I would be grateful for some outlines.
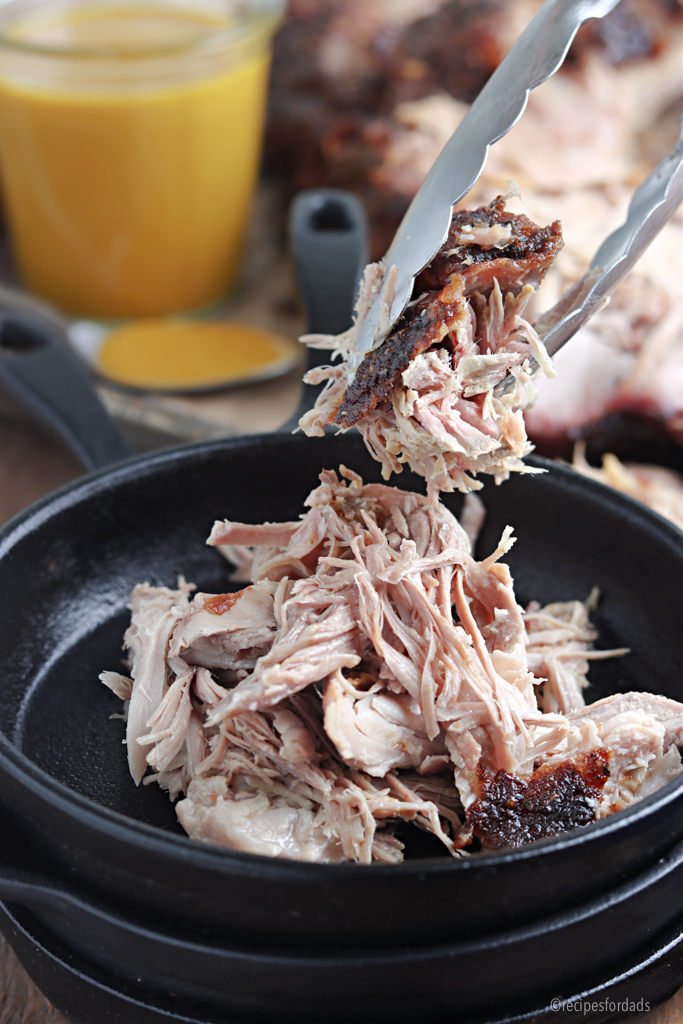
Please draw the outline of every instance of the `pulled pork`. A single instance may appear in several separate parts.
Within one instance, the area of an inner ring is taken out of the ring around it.
[[[342,466],[341,476],[324,471],[300,522],[256,525],[217,521],[209,538],[252,582],[241,591],[216,595],[196,593],[182,579],[176,590],[139,585],[131,596],[132,621],[124,639],[132,655],[131,678],[109,671],[99,678],[128,703],[127,742],[133,780],[159,783],[175,799],[178,818],[191,838],[246,852],[317,862],[399,862],[404,854],[395,825],[409,821],[430,832],[455,856],[474,842],[484,849],[514,846],[591,822],[652,792],[682,770],[677,746],[683,744],[683,705],[655,694],[619,694],[585,707],[583,695],[589,658],[621,653],[590,650],[596,634],[587,617],[593,601],[519,608],[507,566],[499,561],[514,541],[507,527],[498,548],[481,562],[473,558],[469,535],[442,504],[388,486],[368,484]],[[481,520],[481,503],[470,495],[467,512],[472,534]]]
[[[642,502],[683,530],[683,477],[676,471],[655,465],[628,463],[624,464],[612,453],[603,454],[601,469],[590,465],[585,456],[585,444],[580,442],[575,446],[572,467],[581,474],[612,487]]]
[[[385,479],[407,464],[427,480],[429,495],[456,490],[467,492],[483,486],[470,474],[492,473],[498,483],[508,478],[510,471],[532,472],[521,459],[533,449],[526,436],[522,411],[533,403],[536,393],[530,377],[530,357],[535,358],[546,376],[554,376],[553,366],[535,329],[523,316],[531,298],[562,245],[559,222],[540,229],[525,216],[505,213],[505,200],[501,196],[488,207],[454,213],[447,240],[430,265],[417,278],[413,301],[380,348],[366,354],[354,375],[346,364],[363,318],[385,275],[380,265],[368,266],[361,289],[354,326],[341,337],[305,336],[303,340],[316,348],[332,348],[345,359],[338,365],[311,369],[304,379],[310,383],[330,382],[312,410],[301,418],[300,426],[308,436],[321,436],[328,424],[344,430],[357,426],[373,456],[382,463]],[[511,373],[516,386],[502,398],[494,397],[493,388]]]

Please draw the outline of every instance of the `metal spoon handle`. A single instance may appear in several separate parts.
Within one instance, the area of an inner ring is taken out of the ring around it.
[[[552,76],[562,64],[579,27],[588,19],[607,15],[619,0],[547,0],[486,84],[438,158],[411,204],[384,259],[385,267],[398,267],[389,320],[391,326],[397,321],[411,297],[415,277],[434,257],[446,239],[454,205],[468,193],[478,179],[486,162],[490,146],[508,132],[520,118],[525,109],[530,91]],[[377,299],[361,324],[352,366],[357,365],[365,353],[380,344],[383,338],[376,336],[382,303]],[[386,279],[379,299],[385,297]]]

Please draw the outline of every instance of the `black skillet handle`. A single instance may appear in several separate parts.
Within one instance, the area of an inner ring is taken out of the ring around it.
[[[0,900],[19,904],[23,906],[56,909],[63,913],[67,912],[72,904],[71,894],[47,877],[38,873],[0,866]]]
[[[359,280],[368,259],[368,230],[364,209],[359,199],[351,193],[335,189],[306,190],[295,197],[290,210],[289,238],[299,292],[306,314],[308,333],[339,334],[351,326],[353,310]],[[324,385],[305,385],[300,404],[294,416],[281,428],[281,432],[289,432],[295,428],[300,417],[312,408]],[[330,362],[330,351],[308,348],[306,369]]]
[[[0,314],[0,384],[18,404],[60,436],[88,470],[102,468],[133,454],[133,450],[116,426],[97,396],[88,375],[60,337],[58,327],[16,312]]]
[[[79,903],[79,896],[71,890],[69,884],[56,875],[51,876],[44,863],[2,808],[0,812],[0,834],[2,838],[2,847],[0,851],[0,900],[37,908],[50,909],[67,914],[74,905]]]

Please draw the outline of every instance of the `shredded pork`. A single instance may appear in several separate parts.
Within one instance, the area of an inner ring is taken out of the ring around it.
[[[466,510],[471,536],[440,502],[383,485],[366,484],[342,466],[341,477],[327,470],[306,502],[310,510],[296,523],[251,525],[216,522],[209,539],[252,581],[244,590],[216,595],[196,593],[181,579],[177,590],[138,585],[131,596],[131,624],[124,639],[132,655],[131,678],[108,670],[99,678],[128,703],[127,742],[132,779],[159,783],[175,800],[180,824],[196,840],[253,853],[317,862],[398,863],[404,854],[396,826],[409,821],[434,834],[454,856],[478,843],[483,850],[512,846],[586,824],[654,791],[682,770],[678,747],[683,744],[683,705],[654,694],[618,694],[586,707],[583,696],[589,659],[623,654],[591,649],[597,634],[588,617],[595,600],[519,608],[503,557],[514,541],[507,527],[496,550],[480,562],[472,555],[472,540],[483,514],[480,501],[470,496]]]
[[[603,455],[601,469],[590,465],[585,456],[585,445],[579,442],[575,447],[572,463],[573,468],[583,475],[612,487],[642,502],[683,530],[683,477],[676,471],[655,465],[631,463],[622,463],[616,455],[609,453]]]
[[[384,277],[379,265],[367,267],[358,302],[354,326],[341,337],[307,336],[303,339],[318,348],[330,348],[344,357],[340,364],[312,369],[305,378],[310,383],[329,382],[312,411],[301,417],[300,426],[308,436],[322,435],[328,423],[344,430],[357,426],[373,456],[381,462],[385,479],[407,464],[427,480],[430,496],[457,489],[466,492],[481,488],[477,473],[492,474],[499,483],[512,471],[533,472],[522,460],[533,449],[527,439],[522,411],[533,403],[536,392],[531,381],[530,360],[533,356],[548,377],[555,373],[536,330],[524,315],[529,302],[562,245],[559,222],[541,229],[524,216],[505,213],[505,200],[500,197],[489,206],[454,214],[446,242],[430,265],[417,277],[414,298],[399,322],[380,347],[366,354],[354,374],[347,365],[361,322]],[[494,387],[512,373],[516,386],[502,398],[494,396]]]

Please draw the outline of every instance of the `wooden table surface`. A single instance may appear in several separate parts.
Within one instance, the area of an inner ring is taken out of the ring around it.
[[[82,471],[77,461],[59,442],[25,420],[0,407],[0,524],[49,491],[80,475]],[[0,1024],[66,1024],[65,1018],[52,1007],[25,973],[11,949],[0,936]],[[639,1019],[639,1024],[683,1024],[683,988],[673,999]],[[253,395],[256,402],[267,400],[267,391],[262,393],[257,390]]]

